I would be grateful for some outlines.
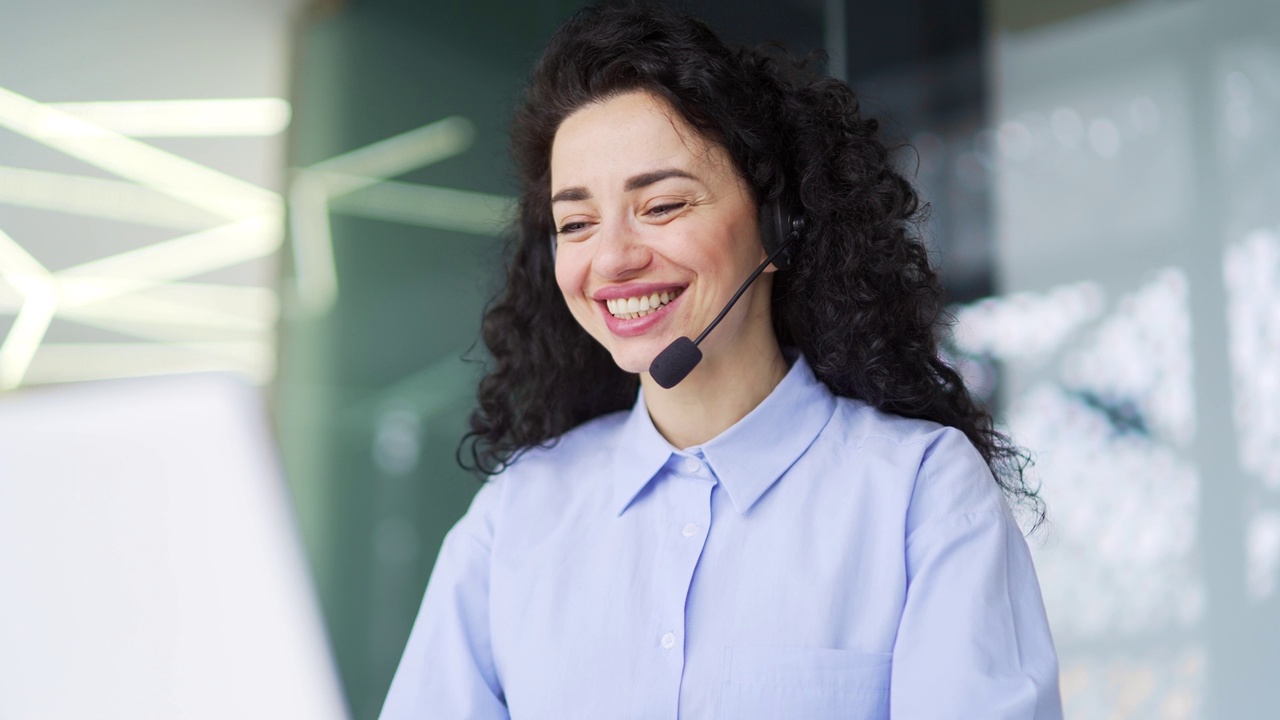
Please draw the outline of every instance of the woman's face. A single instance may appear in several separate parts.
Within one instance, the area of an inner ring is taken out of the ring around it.
[[[694,338],[714,319],[738,287],[765,257],[759,235],[757,208],[725,149],[700,137],[664,100],[646,92],[632,92],[581,108],[564,120],[555,136],[551,156],[552,210],[557,230],[556,280],[572,313],[584,329],[609,350],[619,367],[629,372],[646,372],[653,358],[678,336]],[[747,350],[765,334],[772,338],[769,311],[769,282],[756,282],[702,346],[705,355]]]

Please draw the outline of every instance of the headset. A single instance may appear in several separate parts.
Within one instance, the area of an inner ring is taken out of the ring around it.
[[[784,208],[781,198],[777,198],[761,204],[759,214],[760,236],[767,256],[771,256],[774,267],[780,271],[788,269],[792,263],[794,253],[799,249],[795,243],[803,233],[807,225],[807,220],[802,213]]]

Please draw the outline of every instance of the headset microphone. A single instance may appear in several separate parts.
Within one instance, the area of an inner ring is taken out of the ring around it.
[[[788,251],[790,243],[803,231],[804,219],[796,218],[789,221],[790,228],[778,227],[780,241],[767,258],[758,266],[704,331],[694,340],[684,337],[677,338],[654,358],[649,369],[650,376],[663,388],[670,389],[683,380],[693,370],[703,357],[698,346],[728,313],[737,301],[768,266],[776,261],[780,270],[789,264]],[[781,214],[775,214],[778,219],[781,226]],[[769,232],[773,227],[764,231]]]

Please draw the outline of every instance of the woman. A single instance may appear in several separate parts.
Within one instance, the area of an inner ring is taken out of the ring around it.
[[[1060,718],[1055,655],[1027,548],[1002,495],[1036,501],[1022,481],[1020,460],[937,353],[941,290],[913,229],[918,203],[847,87],[775,56],[729,49],[698,21],[656,8],[584,9],[557,32],[541,60],[513,126],[513,150],[522,183],[519,226],[504,291],[485,316],[484,338],[494,358],[471,423],[474,465],[492,476],[445,542],[383,712],[383,718]],[[649,365],[672,341],[703,332],[755,269],[764,269],[700,345],[703,360],[669,390],[656,382]]]

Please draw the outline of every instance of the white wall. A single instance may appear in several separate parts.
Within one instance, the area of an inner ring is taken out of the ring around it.
[[[1223,2],[1133,2],[1051,26],[999,36],[992,62],[995,127],[986,154],[996,173],[999,274],[1007,295],[963,310],[961,342],[1002,362],[1009,424],[1020,442],[1035,450],[1051,521],[1032,542],[1061,658],[1064,700],[1069,718],[1176,718],[1267,717],[1278,707],[1272,681],[1280,672],[1275,645],[1280,604],[1280,201],[1280,6],[1234,0]]]

